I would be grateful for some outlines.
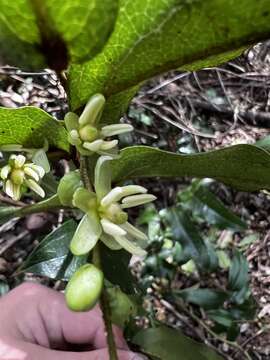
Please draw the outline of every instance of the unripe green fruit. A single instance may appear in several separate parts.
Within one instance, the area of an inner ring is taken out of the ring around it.
[[[137,314],[137,307],[135,303],[131,300],[129,296],[122,292],[120,288],[116,287],[108,287],[107,291],[109,298],[110,307],[111,311],[111,318],[113,323],[121,327],[125,327],[123,326],[128,322],[130,317],[138,315]]]
[[[19,169],[16,169],[12,171],[11,176],[11,178],[10,176],[12,182],[17,185],[21,185],[23,183],[24,177],[24,171]]]
[[[102,271],[98,269],[98,268],[91,264],[85,264],[74,273],[69,282],[66,288],[65,292],[65,296],[67,304],[70,309],[74,311],[87,311],[93,308],[97,302],[99,298],[102,291],[104,277]]]
[[[58,186],[57,193],[59,197],[60,201],[62,205],[67,206],[73,207],[72,198],[73,200],[73,195],[77,188],[81,187],[82,183],[79,172],[77,171],[72,171],[65,175],[64,176],[60,181],[59,185]]]

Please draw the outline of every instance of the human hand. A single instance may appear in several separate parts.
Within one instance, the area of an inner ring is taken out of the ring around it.
[[[79,313],[71,312],[66,306],[63,294],[38,284],[30,283],[26,283],[16,288],[0,299],[0,360],[109,360],[102,316],[100,309],[97,307],[86,313]],[[118,354],[119,360],[139,360],[144,358],[129,351],[120,329],[114,326],[115,341],[118,349]],[[82,352],[73,351],[75,348]]]

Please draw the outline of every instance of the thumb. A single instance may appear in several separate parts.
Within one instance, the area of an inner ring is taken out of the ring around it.
[[[52,350],[30,343],[23,342],[19,342],[13,343],[7,340],[1,339],[0,348],[0,356],[3,350],[7,359],[22,360],[20,359],[30,360],[34,359],[45,360],[104,360],[110,360],[109,354],[107,348],[92,351],[84,352],[68,352],[64,351]],[[129,351],[117,350],[118,358],[120,360],[144,360],[145,357]]]

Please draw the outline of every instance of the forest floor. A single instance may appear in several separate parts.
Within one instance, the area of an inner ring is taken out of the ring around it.
[[[201,152],[228,146],[233,144],[246,143],[252,144],[270,134],[270,43],[264,43],[256,46],[239,58],[229,63],[213,69],[207,69],[194,73],[173,72],[151,80],[140,91],[133,100],[124,120],[131,122],[135,128],[134,140],[137,144],[150,145],[179,153]],[[238,192],[220,184],[215,188],[215,192],[224,203],[238,215],[247,214],[249,220],[247,234],[256,234],[244,253],[249,263],[252,293],[257,303],[257,311],[255,320],[241,324],[241,332],[237,340],[238,347],[233,346],[227,341],[216,337],[203,327],[204,313],[200,314],[199,320],[195,320],[188,312],[184,314],[185,321],[193,324],[197,331],[192,332],[192,325],[187,332],[183,316],[174,308],[158,297],[155,303],[160,319],[182,329],[187,334],[216,348],[228,359],[248,359],[246,351],[252,359],[270,359],[270,207],[269,196],[265,193],[248,193]],[[66,96],[54,73],[46,70],[36,73],[25,72],[9,67],[1,67],[0,72],[0,105],[11,108],[29,105],[38,106],[61,120],[67,109]],[[23,280],[33,279],[30,274],[14,278],[14,273],[48,230],[53,228],[63,221],[63,211],[56,214],[39,214],[31,215],[24,219],[11,220],[0,227],[0,281],[7,282],[11,288]],[[159,193],[160,206],[164,207],[173,204],[176,192],[188,183],[188,179],[171,182],[156,182],[152,190]],[[61,284],[44,279],[34,279],[56,288],[61,288]],[[11,201],[1,194],[0,201],[3,205]]]

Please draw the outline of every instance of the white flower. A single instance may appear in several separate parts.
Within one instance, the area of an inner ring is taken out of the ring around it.
[[[101,155],[113,155],[117,153],[118,140],[105,140],[109,137],[132,131],[133,127],[128,124],[118,124],[108,125],[101,127],[99,125],[99,121],[105,104],[105,100],[104,96],[100,94],[96,94],[90,98],[83,112],[80,117],[74,113],[70,112],[65,115],[65,122],[68,132],[68,139],[71,144],[75,146],[82,155],[92,155],[93,153],[97,153]]]
[[[0,172],[0,177],[3,181],[3,186],[5,193],[13,199],[17,201],[21,198],[22,190],[22,186],[26,186],[42,197],[46,196],[43,190],[38,183],[45,174],[45,170],[40,166],[26,161],[25,156],[21,155],[14,155],[14,154],[10,156],[8,164],[3,167]]]
[[[118,250],[122,248],[133,254],[140,256],[146,255],[143,249],[147,244],[147,236],[138,229],[128,222],[128,215],[125,211],[125,209],[154,201],[157,197],[147,193],[147,189],[141,186],[133,185],[111,188],[111,176],[110,161],[112,158],[108,156],[101,156],[97,162],[95,170],[95,192],[90,192],[84,188],[80,188],[75,191],[73,198],[73,204],[86,213],[82,219],[75,233],[70,246],[72,253],[76,255],[80,255],[87,254],[95,245],[100,238],[111,250]]]

